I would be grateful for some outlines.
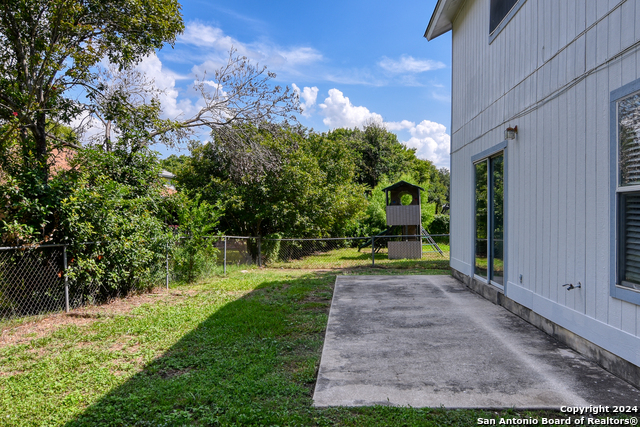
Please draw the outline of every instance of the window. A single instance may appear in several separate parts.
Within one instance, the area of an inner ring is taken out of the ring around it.
[[[516,13],[526,0],[491,0],[490,5],[490,19],[489,44],[498,35]]]
[[[498,26],[513,7],[519,0],[491,0],[490,11],[490,33],[492,33]]]
[[[614,184],[613,203],[617,211],[615,217],[615,234],[617,240],[613,241],[616,252],[617,259],[614,264],[617,271],[612,280],[611,293],[614,297],[636,303],[640,303],[640,81],[636,81],[611,93],[611,110],[612,142],[615,164],[612,168],[617,176],[612,180]]]

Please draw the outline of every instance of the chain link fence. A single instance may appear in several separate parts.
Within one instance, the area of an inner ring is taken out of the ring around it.
[[[274,268],[331,269],[363,266],[410,267],[424,261],[439,261],[445,269],[448,265],[449,259],[449,235],[433,235],[428,238],[421,236],[396,236],[386,236],[343,238],[305,239],[262,239],[261,261],[263,265]]]
[[[169,287],[171,282],[184,282],[217,274],[226,274],[229,266],[255,266],[275,268],[314,269],[333,269],[372,266],[394,268],[406,268],[422,265],[429,260],[429,268],[447,268],[449,261],[449,235],[432,235],[430,236],[386,236],[339,238],[295,239],[272,239],[238,236],[208,236],[210,244],[203,250],[189,251],[188,239],[179,238],[162,253],[154,250],[142,277],[132,278],[139,281],[143,280],[152,287],[163,286]],[[74,261],[69,245],[42,245],[37,247],[12,247],[0,248],[0,319],[4,319],[71,310],[89,304],[102,302],[105,295],[113,295],[106,285],[93,277],[90,268],[74,275]],[[96,268],[114,270],[118,268],[102,258],[100,246],[96,244],[83,244],[84,255],[90,254]]]
[[[65,308],[64,277],[64,246],[58,245],[54,246],[33,248],[1,248],[0,253],[0,318],[27,316],[44,312],[59,311]]]
[[[83,243],[78,245],[66,245],[62,244],[0,248],[0,320],[72,310],[87,305],[104,302],[109,299],[124,296],[127,290],[114,292],[107,280],[99,280],[93,272],[99,269],[110,272],[117,269],[103,254],[100,244],[90,243]],[[126,278],[131,285],[128,289],[135,289],[141,282],[154,284],[150,287],[168,285],[168,253],[161,254],[150,251],[152,256],[143,270],[139,269],[134,277]],[[76,257],[82,255],[84,266],[79,266]],[[139,249],[148,251],[147,247]]]

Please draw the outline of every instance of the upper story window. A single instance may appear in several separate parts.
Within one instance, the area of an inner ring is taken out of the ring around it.
[[[612,237],[612,245],[615,249],[615,260],[611,286],[611,296],[638,304],[640,303],[640,79],[612,92],[610,99],[611,105],[611,123],[612,153],[612,163],[613,207],[617,210],[613,225],[616,230]]]
[[[491,0],[490,9],[490,34],[492,34],[518,2],[520,0]]]

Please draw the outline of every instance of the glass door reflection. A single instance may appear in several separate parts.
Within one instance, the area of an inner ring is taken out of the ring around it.
[[[502,286],[504,285],[504,256],[503,252],[504,242],[504,181],[503,177],[504,165],[504,156],[500,155],[490,159],[491,181],[491,216],[490,220],[491,228],[491,254],[490,258],[491,264],[491,280]]]
[[[475,197],[475,274],[482,277],[487,278],[488,268],[488,249],[487,238],[488,234],[487,195],[487,162],[484,161],[475,165],[475,178],[476,182]]]
[[[484,160],[475,165],[475,254],[474,271],[476,275],[491,281],[500,286],[504,285],[504,153]]]

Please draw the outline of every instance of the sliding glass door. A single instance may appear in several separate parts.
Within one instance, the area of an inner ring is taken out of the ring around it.
[[[474,274],[491,282],[502,287],[504,282],[504,155],[502,151],[500,154],[483,160],[475,164],[475,263]]]

